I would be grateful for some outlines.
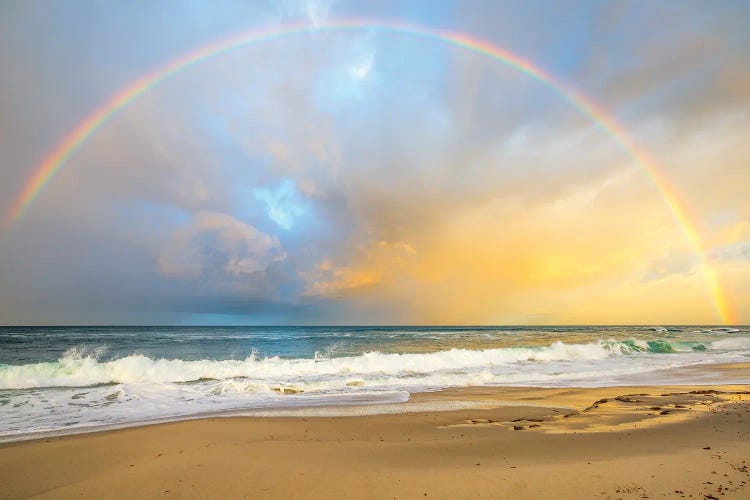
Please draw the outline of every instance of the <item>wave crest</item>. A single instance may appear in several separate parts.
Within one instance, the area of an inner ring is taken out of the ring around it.
[[[427,353],[383,353],[375,351],[347,357],[332,357],[318,354],[312,358],[285,359],[278,357],[261,357],[254,351],[243,360],[191,360],[152,358],[137,353],[114,360],[100,361],[104,350],[71,349],[55,362],[20,365],[0,365],[0,389],[20,389],[54,387],[81,387],[105,384],[161,383],[181,383],[207,380],[248,379],[252,381],[273,381],[280,380],[313,382],[317,380],[335,378],[358,380],[376,377],[416,377],[436,374],[475,373],[515,364],[584,361],[600,360],[615,356],[647,355],[722,349],[750,349],[750,339],[723,340],[712,343],[671,342],[657,339],[649,341],[636,340],[620,341],[608,340],[579,344],[557,342],[541,347],[517,347],[476,350],[454,348],[449,350]]]

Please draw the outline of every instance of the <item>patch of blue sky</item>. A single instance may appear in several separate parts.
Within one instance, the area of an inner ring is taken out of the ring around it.
[[[348,54],[344,54],[321,74],[314,87],[313,98],[319,109],[337,116],[357,116],[368,115],[370,111],[379,111],[384,103],[402,101],[414,102],[434,98],[445,94],[444,87],[446,74],[447,46],[438,42],[385,31],[368,32],[364,40],[354,41]]]
[[[375,61],[375,55],[365,56],[358,61],[354,61],[348,66],[335,68],[321,75],[312,90],[314,102],[319,110],[338,116],[348,114],[353,110],[362,111],[362,106],[367,106],[367,101],[376,93],[374,86],[378,83],[378,78],[374,69]]]
[[[550,45],[548,52],[545,56],[544,61],[547,71],[562,80],[567,81],[575,80],[577,75],[581,70],[585,70],[589,62],[590,50],[594,41],[594,37],[597,23],[601,17],[605,5],[595,6],[580,4],[576,7],[572,8],[564,18],[560,20],[559,27],[564,28],[564,37],[560,38],[558,42]]]
[[[367,101],[377,94],[377,88],[381,78],[378,67],[378,48],[373,33],[368,33],[351,38],[347,48],[336,54],[318,74],[310,91],[313,101],[318,109],[336,116],[348,114],[353,109],[360,110],[367,105]]]
[[[428,2],[413,0],[412,1],[402,2],[394,6],[398,11],[399,18],[403,19],[414,20],[411,22],[418,22],[425,25],[435,26],[440,28],[447,27],[455,20],[458,3],[457,0],[432,0]]]
[[[450,70],[451,46],[437,41],[397,33],[389,34],[379,34],[379,45],[381,49],[380,67],[392,90],[401,93],[407,90],[415,90],[421,88],[429,91],[444,89],[446,78]]]
[[[282,178],[277,187],[268,187],[256,188],[253,190],[255,198],[265,205],[267,217],[272,221],[280,228],[286,230],[291,230],[296,224],[298,220],[309,212],[309,206],[300,195],[296,188],[294,180],[286,178]]]

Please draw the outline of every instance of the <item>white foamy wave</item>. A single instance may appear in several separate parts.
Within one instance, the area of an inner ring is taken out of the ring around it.
[[[750,337],[734,337],[732,338],[727,338],[711,342],[712,347],[713,349],[728,350],[746,350],[750,349]]]
[[[261,357],[255,352],[240,360],[190,360],[153,358],[137,353],[111,360],[102,359],[103,350],[71,349],[56,362],[0,366],[0,437],[50,430],[70,429],[100,425],[122,425],[154,419],[173,419],[210,412],[403,401],[408,393],[450,387],[473,386],[597,386],[670,382],[669,370],[702,363],[746,361],[750,355],[750,337],[735,337],[706,342],[690,339],[679,342],[662,340],[602,340],[586,343],[557,342],[541,347],[513,347],[476,350],[456,348],[432,353],[391,353],[372,352],[346,357],[333,357],[335,350],[310,358]]]
[[[285,359],[277,357],[259,358],[254,352],[244,360],[206,360],[188,361],[177,359],[154,359],[138,354],[109,361],[99,361],[98,353],[88,354],[79,350],[70,350],[56,362],[0,366],[0,389],[13,389],[55,387],[80,387],[116,383],[160,383],[189,382],[198,380],[244,378],[263,380],[281,378],[285,379],[312,378],[341,375],[352,376],[395,376],[425,374],[446,371],[464,371],[522,362],[542,362],[572,360],[595,360],[630,352],[632,347],[621,343],[603,342],[584,344],[568,344],[557,342],[546,347],[530,348],[525,347],[479,350],[455,349],[431,353],[390,353],[370,352],[357,356],[333,358],[320,356],[301,359]]]
[[[575,344],[556,342],[544,347],[517,347],[479,350],[455,349],[429,353],[391,353],[369,352],[357,356],[341,357],[317,356],[313,358],[286,359],[277,357],[260,358],[254,351],[244,360],[207,360],[155,359],[139,354],[135,354],[114,360],[100,361],[100,352],[89,353],[75,349],[69,351],[56,362],[21,365],[0,365],[0,389],[22,389],[52,387],[83,387],[105,384],[176,383],[211,380],[245,379],[266,385],[270,381],[298,381],[312,384],[332,378],[366,379],[396,377],[418,378],[436,374],[475,374],[483,371],[527,363],[541,364],[559,362],[592,361],[641,353],[688,352],[697,348],[683,343],[670,343],[662,340],[650,341],[635,340],[622,342],[601,340],[593,343]],[[699,345],[699,350],[750,350],[750,338],[732,338]]]

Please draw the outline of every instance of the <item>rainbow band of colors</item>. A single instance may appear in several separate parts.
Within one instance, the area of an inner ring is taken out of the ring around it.
[[[530,62],[501,48],[468,35],[397,22],[375,23],[365,20],[343,20],[316,26],[305,24],[284,25],[262,30],[246,32],[199,48],[180,57],[131,83],[115,94],[69,133],[34,170],[33,174],[17,197],[6,219],[6,225],[11,226],[19,220],[44,187],[80,147],[113,116],[140,96],[170,77],[205,60],[248,46],[292,36],[321,32],[340,32],[366,30],[408,35],[437,41],[466,49],[507,65],[547,85],[602,127],[632,158],[651,178],[700,259],[705,280],[720,319],[725,323],[736,323],[735,317],[715,271],[710,264],[698,233],[689,218],[684,205],[646,152],[640,148],[621,125],[596,103],[560,82]]]

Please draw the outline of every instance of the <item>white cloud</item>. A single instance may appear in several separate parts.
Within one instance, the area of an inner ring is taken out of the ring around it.
[[[307,8],[307,15],[312,24],[316,26],[319,26],[325,22],[329,16],[331,8],[333,4],[333,0],[306,0]]]
[[[293,17],[305,17],[312,25],[317,27],[323,25],[328,19],[335,0],[285,0],[279,4],[284,14]]]
[[[205,277],[217,274],[236,278],[264,272],[271,263],[284,260],[286,255],[277,239],[237,219],[222,213],[202,211],[196,214],[189,225],[176,231],[159,256],[158,269],[164,275],[175,277]]]
[[[371,51],[365,58],[350,67],[349,73],[352,78],[356,80],[363,80],[367,78],[371,72],[373,68],[374,64],[374,59],[375,53]]]

